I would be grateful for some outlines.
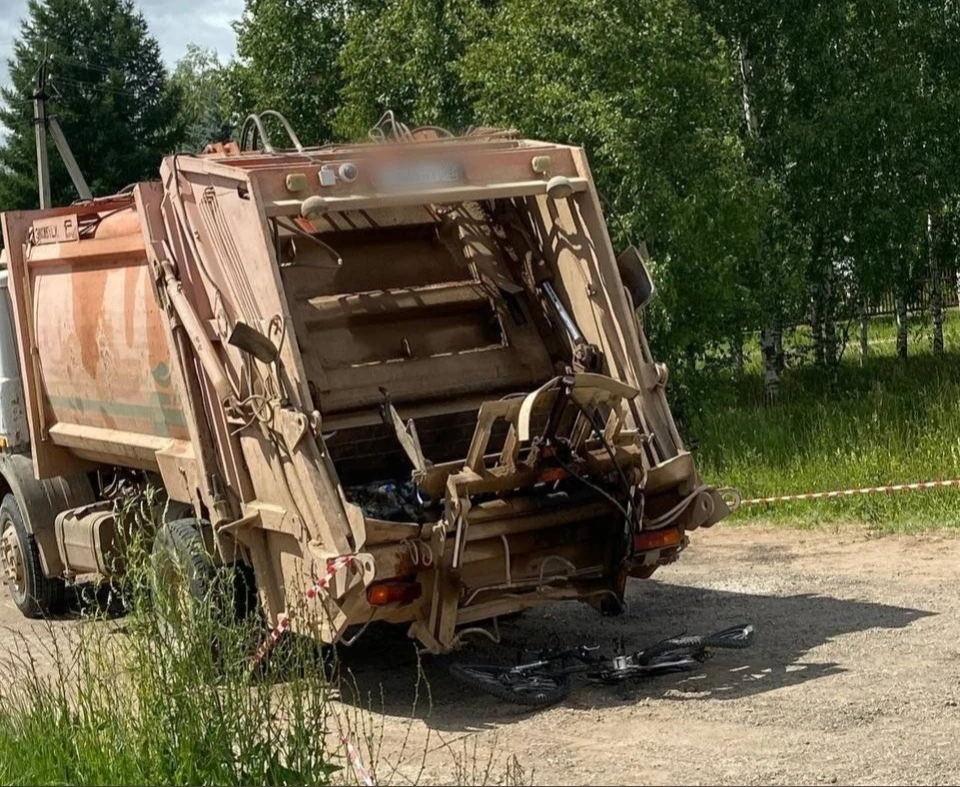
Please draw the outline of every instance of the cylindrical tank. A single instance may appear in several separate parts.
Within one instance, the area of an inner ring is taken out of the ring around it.
[[[46,404],[45,420],[55,442],[75,448],[81,456],[85,439],[99,447],[88,452],[101,461],[109,459],[102,447],[115,442],[118,447],[117,464],[125,464],[130,459],[128,446],[138,444],[130,435],[142,435],[151,438],[190,438],[171,378],[170,354],[161,314],[155,298],[143,238],[135,207],[131,206],[108,212],[69,239],[30,247],[26,259],[33,313],[32,325],[41,381],[41,395]],[[148,440],[142,440],[143,456],[149,457]]]

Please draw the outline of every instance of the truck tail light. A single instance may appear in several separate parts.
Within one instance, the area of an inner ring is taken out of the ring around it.
[[[567,471],[561,468],[548,468],[542,471],[537,480],[538,482],[549,483],[566,478],[569,474]]]
[[[392,580],[371,584],[366,591],[367,601],[371,606],[404,605],[409,604],[421,597],[422,587],[419,582],[411,581],[396,581]]]
[[[645,551],[673,547],[680,545],[682,538],[681,530],[674,528],[667,528],[669,529],[645,531],[638,534],[634,537],[634,546],[636,551]]]

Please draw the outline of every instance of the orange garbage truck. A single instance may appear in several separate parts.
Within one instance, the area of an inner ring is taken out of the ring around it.
[[[4,297],[0,302],[0,563],[15,603],[29,617],[54,612],[69,584],[115,573],[121,536],[115,499],[118,488],[161,486],[169,503],[149,539],[172,554],[201,550],[211,571],[231,563],[248,573],[264,616],[329,644],[358,633],[374,620],[402,624],[430,653],[446,652],[502,615],[564,599],[578,599],[609,613],[620,611],[628,577],[645,578],[680,554],[693,530],[715,524],[730,511],[722,493],[700,480],[664,397],[668,370],[652,358],[637,313],[654,293],[643,256],[634,248],[614,253],[584,150],[483,128],[458,137],[394,124],[370,143],[304,148],[292,133],[290,147],[273,147],[260,116],[251,116],[240,144],[217,145],[204,154],[164,158],[157,181],[139,183],[121,193],[46,210],[3,212]],[[327,578],[311,619],[293,614],[320,577]]]

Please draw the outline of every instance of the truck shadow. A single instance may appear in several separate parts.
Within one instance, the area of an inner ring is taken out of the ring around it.
[[[418,658],[415,646],[399,628],[369,632],[351,648],[339,648],[339,669],[342,701],[390,716],[423,719],[430,728],[446,731],[464,731],[516,721],[530,714],[530,710],[504,703],[456,683],[447,670],[453,661],[514,664],[518,654],[553,646],[600,645],[609,654],[620,637],[632,651],[680,633],[706,633],[744,622],[752,622],[758,631],[755,645],[746,651],[720,651],[695,672],[674,674],[618,686],[593,686],[578,678],[563,705],[573,708],[600,708],[635,703],[644,698],[667,698],[687,701],[740,698],[803,683],[847,671],[849,665],[805,657],[809,651],[841,635],[876,629],[899,629],[935,612],[810,594],[771,596],[706,589],[651,581],[632,591],[633,610],[618,618],[603,618],[590,608],[571,602],[532,612],[501,626],[502,644],[480,641],[451,656]]]

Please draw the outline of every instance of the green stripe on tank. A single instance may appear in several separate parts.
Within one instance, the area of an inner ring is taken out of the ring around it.
[[[154,404],[144,405],[68,396],[48,396],[48,400],[54,407],[61,406],[81,412],[103,413],[108,416],[120,418],[133,418],[152,421],[158,432],[165,436],[169,436],[171,427],[186,427],[185,415],[168,393],[153,393],[151,398],[156,400]]]

